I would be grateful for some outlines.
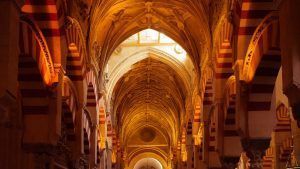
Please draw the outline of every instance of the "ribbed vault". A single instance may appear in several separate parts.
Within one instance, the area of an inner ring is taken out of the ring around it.
[[[109,105],[113,123],[116,129],[121,148],[128,156],[129,160],[142,153],[147,154],[155,154],[166,160],[172,155],[172,151],[177,145],[178,140],[181,136],[180,132],[186,117],[186,103],[191,101],[192,94],[195,75],[192,61],[184,50],[178,50],[180,47],[176,42],[169,39],[167,43],[160,40],[166,35],[161,35],[157,32],[147,29],[142,36],[140,32],[136,41],[131,41],[127,40],[120,44],[114,52],[109,60],[105,71],[107,79],[107,99],[111,101]],[[146,42],[140,40],[146,38],[158,40]],[[135,33],[134,37],[137,37]]]
[[[149,57],[133,65],[131,70],[124,75],[118,82],[115,87],[113,104],[116,109],[117,115],[117,124],[123,128],[121,135],[124,142],[129,137],[133,131],[146,126],[151,126],[154,128],[159,128],[168,138],[168,140],[175,141],[171,144],[175,145],[177,136],[180,114],[185,112],[185,107],[184,105],[187,91],[183,84],[182,79],[180,79],[178,74],[168,65],[162,62]]]
[[[199,67],[201,60],[200,55],[204,53],[210,43],[210,35],[208,17],[208,6],[206,1],[182,0],[131,0],[108,0],[104,1],[97,1],[94,8],[92,18],[90,46],[92,46],[96,44],[102,48],[97,55],[100,56],[100,72],[102,72],[109,58],[109,57],[119,44],[132,35],[142,30],[149,28],[154,29],[167,35],[173,39],[186,49],[193,61],[196,72],[199,72]]]

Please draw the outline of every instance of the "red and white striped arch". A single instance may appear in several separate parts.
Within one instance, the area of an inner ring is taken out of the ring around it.
[[[236,8],[240,21],[239,19],[238,38],[238,52],[238,56],[245,56],[246,54],[247,48],[251,40],[251,38],[258,26],[261,22],[270,12],[274,10],[274,4],[273,0],[242,0],[239,4],[237,1],[237,3],[236,7],[240,7],[240,9]]]
[[[217,139],[216,122],[217,124],[216,119],[217,117],[215,112],[213,111],[211,115],[210,114],[210,119],[209,134],[209,152],[212,152],[217,150]]]
[[[210,68],[206,68],[203,72],[201,77],[202,77],[201,81],[200,82],[200,88],[201,90],[199,95],[193,96],[195,97],[194,104],[194,114],[192,128],[192,133],[193,135],[197,135],[198,133],[201,121],[201,113],[202,113],[206,112],[210,104],[211,105],[212,104],[213,94],[212,96],[213,91],[212,80],[213,74],[211,69]]]
[[[54,69],[52,59],[46,42],[37,25],[32,21],[28,18],[22,17],[20,22],[19,43],[20,52],[19,63],[18,77],[19,85],[22,97],[22,110],[24,114],[32,115],[37,114],[48,114],[48,100],[47,98],[49,94],[45,87],[55,85],[58,81],[58,76]]]
[[[83,145],[84,151],[87,154],[89,154],[90,150],[90,142],[92,126],[92,120],[90,115],[88,111],[86,110],[84,110],[83,116],[82,118],[84,135],[83,136],[83,141],[84,147]]]
[[[187,134],[187,131],[185,127],[182,129],[181,142],[181,150],[185,149],[182,147],[185,147],[187,142],[186,138]]]
[[[220,31],[217,37],[219,37],[219,39],[217,41],[218,45],[217,46],[217,51],[215,67],[216,67],[216,73],[215,75],[217,79],[226,79],[230,77],[233,73],[233,68],[232,70],[233,63],[232,65],[234,58],[233,60],[232,51],[232,44],[233,26],[227,18],[225,19],[223,19],[223,21],[220,26]]]
[[[67,8],[63,5],[65,5],[62,1],[58,0],[25,0],[25,3],[22,8],[22,12],[33,19],[37,24],[40,28],[42,32],[45,37],[50,50],[53,61],[56,64],[60,64],[61,58],[61,36],[63,33],[62,29],[64,21],[64,13],[66,12],[63,10]]]
[[[251,85],[249,93],[248,110],[248,116],[250,129],[249,133],[254,136],[259,133],[255,131],[258,128],[264,127],[266,132],[273,129],[264,125],[267,125],[254,119],[262,119],[269,118],[273,93],[275,84],[281,64],[281,56],[279,40],[279,29],[278,16],[276,12],[273,12],[267,16],[257,28],[251,40],[244,62],[241,79],[240,80],[247,82]]]
[[[236,101],[236,80],[235,76],[230,76],[232,77],[229,77],[226,83],[224,91],[223,111],[224,111],[224,136],[226,137],[238,136],[237,129],[236,131],[237,128],[236,123],[237,125],[236,116],[236,111],[235,107]]]
[[[192,133],[193,135],[197,135],[198,134],[199,126],[200,128],[201,118],[201,101],[202,103],[200,96],[198,95],[195,96],[194,107],[194,114],[192,128]]]
[[[276,126],[274,130],[276,132],[284,132],[291,133],[291,121],[290,112],[288,108],[283,104],[281,102],[281,105],[280,103],[278,107],[277,105],[276,113],[277,121]]]
[[[68,77],[64,76],[63,80],[62,91],[63,102],[62,105],[63,121],[66,125],[67,131],[67,136],[68,140],[73,141],[75,140],[75,119],[76,113],[78,110],[78,98],[76,89],[74,85],[70,79]]]
[[[46,41],[38,26],[30,18],[23,16],[22,18],[21,16],[20,28],[19,41],[20,53],[22,57],[31,57],[37,65],[41,76],[45,84],[49,86],[56,84],[58,81],[58,75],[55,69],[49,49]]]
[[[107,141],[110,149],[111,147],[112,149],[113,135],[113,130],[114,130],[111,122],[111,118],[109,115],[106,120],[107,122]]]
[[[93,70],[89,70],[86,74],[84,80],[85,80],[86,86],[92,85],[93,87],[95,98],[97,101],[101,98],[100,97],[98,94],[99,92],[97,79],[96,74]]]
[[[74,81],[82,81],[84,76],[85,75],[87,70],[86,67],[87,53],[85,44],[85,40],[80,25],[77,20],[73,19],[74,18],[67,17],[68,23],[70,24],[66,27],[65,31],[66,33],[66,37],[69,53],[68,51],[66,67],[67,73],[67,74],[73,82]]]

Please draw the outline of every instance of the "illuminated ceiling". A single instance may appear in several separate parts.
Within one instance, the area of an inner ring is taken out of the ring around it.
[[[185,117],[186,111],[186,102],[191,102],[192,87],[195,76],[192,61],[183,48],[173,40],[163,34],[151,29],[147,29],[133,35],[118,46],[111,56],[105,71],[107,79],[106,87],[112,115],[113,121],[118,131],[118,137],[120,138],[122,146],[126,150],[129,155],[133,156],[142,152],[147,152],[157,154],[165,158],[169,156],[171,147],[176,146],[179,135],[180,128]]]
[[[100,68],[99,73],[105,75],[103,80],[105,84],[106,98],[109,102],[108,108],[112,118],[112,123],[116,128],[117,136],[120,140],[122,149],[128,155],[129,159],[133,159],[139,154],[157,155],[166,161],[171,157],[172,149],[176,146],[181,133],[181,129],[191,109],[192,95],[197,85],[196,81],[199,79],[200,69],[207,55],[207,51],[210,47],[210,37],[208,11],[208,1],[204,0],[108,0],[96,2],[91,19],[90,38],[89,45],[98,47],[95,54]]]
[[[190,56],[195,68],[196,72],[199,72],[201,61],[203,61],[204,57],[202,57],[209,47],[210,43],[209,19],[207,14],[208,12],[208,1],[206,0],[154,0],[107,0],[105,1],[98,1],[93,9],[93,14],[91,17],[91,28],[90,45],[94,47],[95,43],[102,48],[101,49],[98,54],[100,67],[104,68],[110,56],[120,43],[139,31],[150,28],[161,32],[170,37],[180,44],[187,52]],[[105,70],[101,69],[100,73]]]

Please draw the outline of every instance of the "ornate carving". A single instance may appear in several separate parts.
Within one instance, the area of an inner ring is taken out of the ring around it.
[[[214,30],[217,24],[220,19],[223,12],[225,1],[221,0],[213,0],[215,1],[211,1],[210,8],[211,13],[210,16],[212,16],[212,20],[211,27],[212,25],[212,30]]]
[[[95,41],[92,46],[93,55],[95,59],[95,60],[97,63],[98,65],[100,61],[100,57],[102,49],[100,45],[101,44],[97,44],[99,43]]]
[[[265,152],[269,146],[270,140],[271,139],[245,139],[243,140],[242,141],[242,145],[244,149],[246,152],[247,157],[250,158],[250,162],[249,160],[250,165],[250,169],[261,169],[263,166],[263,157],[265,154]]]
[[[89,15],[89,9],[90,11],[88,4],[83,0],[76,0],[77,7],[79,8],[79,13],[82,20],[85,21]]]

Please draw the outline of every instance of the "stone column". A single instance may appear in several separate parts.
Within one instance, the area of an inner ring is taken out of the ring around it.
[[[293,115],[295,120],[297,120],[297,125],[293,123],[294,153],[299,162],[300,158],[300,134],[299,130],[300,124],[300,21],[299,23],[300,17],[300,11],[299,13],[300,5],[300,0],[283,0],[279,8],[280,30],[280,40],[282,59],[282,66],[283,88],[284,93],[287,95],[290,105],[292,108]]]
[[[0,0],[0,55],[0,102],[0,138],[1,142],[0,147],[0,165],[2,169],[23,169],[22,160],[23,162],[23,155],[21,149],[22,128],[21,127],[21,113],[19,109],[19,104],[17,100],[18,92],[17,73],[18,75],[19,37],[19,22],[20,8],[24,2],[20,0]]]
[[[20,9],[24,3],[20,0],[0,0],[0,25],[1,23],[0,32],[0,51],[1,55],[0,60],[0,76],[1,80],[0,85],[0,97],[4,96],[7,92],[16,97],[18,92],[17,85],[18,64],[19,52],[19,21]]]
[[[299,13],[300,5],[300,0],[283,0],[279,8],[280,30],[280,40],[282,59],[282,69],[283,85],[283,89],[284,93],[288,96],[289,102],[293,109],[293,113],[294,117],[298,122],[298,126],[300,126],[300,72],[300,21],[299,23],[300,17],[300,11]]]
[[[106,159],[107,168],[105,169],[112,169],[112,158],[111,160],[112,154],[112,149],[111,148],[107,150],[107,161]]]
[[[204,126],[204,130],[203,145],[203,156],[202,154],[204,165],[205,163],[208,167],[209,161],[209,123],[207,120],[203,122]]]
[[[200,160],[199,159],[199,146],[198,145],[194,145],[193,147],[194,151],[193,149],[194,153],[194,166],[195,164],[194,168],[198,168],[199,164],[198,164]]]
[[[249,162],[250,164],[250,169],[262,169],[263,167],[263,157],[265,154],[266,149],[268,148],[270,143],[270,139],[246,139],[242,140],[242,145],[247,156],[250,160]]]
[[[97,128],[94,124],[92,127],[90,138],[91,142],[90,140],[90,148],[89,161],[90,159],[89,163],[92,168],[97,165],[97,130],[96,130]]]
[[[188,157],[187,162],[187,168],[195,168],[194,165],[194,147],[191,142],[191,144],[188,143],[187,146],[187,152],[188,156],[186,157]]]

